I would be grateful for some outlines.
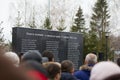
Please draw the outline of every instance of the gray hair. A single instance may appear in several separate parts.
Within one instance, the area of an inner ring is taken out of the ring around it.
[[[97,63],[97,56],[95,55],[96,54],[91,53],[87,54],[87,55],[85,59],[85,62],[88,64],[93,64]]]

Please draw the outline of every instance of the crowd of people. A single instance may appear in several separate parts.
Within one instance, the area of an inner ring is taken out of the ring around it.
[[[34,50],[30,50],[26,52],[22,55],[19,57],[16,53],[12,52],[5,52],[3,48],[1,46],[0,49],[0,80],[120,80],[120,57],[117,61],[117,64],[113,62],[109,61],[105,61],[99,62],[97,60],[97,56],[93,53],[88,53],[85,58],[84,63],[84,65],[80,66],[78,70],[76,70],[74,69],[74,65],[72,61],[68,60],[63,60],[60,64],[59,62],[55,62],[53,53],[51,51],[47,51],[47,50],[42,53],[41,53],[38,51]]]

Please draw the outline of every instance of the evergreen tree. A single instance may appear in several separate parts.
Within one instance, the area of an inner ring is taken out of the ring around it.
[[[71,28],[71,32],[83,32],[85,30],[84,25],[85,25],[85,21],[83,17],[83,13],[81,8],[80,6],[76,14],[76,18],[74,19],[74,23]]]
[[[18,16],[17,14],[15,25],[13,26],[18,27],[19,27],[23,26],[23,22],[22,24],[21,19],[22,19],[20,15],[20,11],[18,11]]]
[[[99,42],[98,46],[96,43],[94,46],[95,48],[97,46],[98,51],[100,51],[101,53],[101,51],[105,52],[105,46],[106,48],[105,43],[106,45],[105,40],[105,33],[108,29],[109,23],[109,18],[110,18],[108,10],[108,6],[106,0],[97,0],[97,1],[93,9],[93,12],[92,17],[90,23],[90,27],[92,29],[88,32],[90,32],[89,34],[93,36],[94,35],[97,37],[93,38],[99,40],[98,44]],[[92,33],[91,32],[94,32],[94,34]]]
[[[3,44],[4,42],[5,41],[3,37],[5,36],[2,34],[3,32],[3,28],[1,26],[3,23],[3,21],[1,21],[0,24],[0,44]]]
[[[52,30],[52,28],[50,20],[47,16],[44,23],[44,27],[43,28],[45,29]]]
[[[33,29],[35,29],[37,27],[35,21],[36,23],[35,18],[35,10],[33,6],[33,9],[29,20],[30,20],[28,24],[29,27]]]
[[[86,27],[83,25],[85,25],[85,21],[83,17],[83,13],[81,7],[79,7],[78,12],[77,10],[76,16],[73,23],[71,24],[73,24],[71,28],[71,32],[79,32],[83,34],[84,45],[83,48],[84,46],[83,51],[84,54],[82,55],[85,57],[86,54],[90,51],[88,47],[90,42],[89,41],[89,36],[87,31],[88,31]]]
[[[61,18],[60,22],[59,20],[60,23],[58,27],[57,28],[58,31],[62,31],[66,29],[66,27],[64,27],[64,22],[65,22],[63,18]]]

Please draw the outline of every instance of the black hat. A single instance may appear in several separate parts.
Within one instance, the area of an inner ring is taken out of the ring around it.
[[[23,54],[22,59],[22,61],[26,61],[31,60],[38,61],[36,62],[42,63],[42,56],[40,52],[36,50],[31,50],[27,51],[27,52]]]

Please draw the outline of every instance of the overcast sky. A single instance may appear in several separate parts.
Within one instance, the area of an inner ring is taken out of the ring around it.
[[[11,41],[11,34],[10,32],[12,29],[11,21],[9,21],[11,20],[9,19],[13,20],[11,19],[17,15],[13,15],[11,18],[10,17],[9,18],[10,14],[16,14],[17,11],[19,7],[17,6],[19,5],[15,4],[21,1],[25,1],[23,0],[0,0],[0,21],[3,21],[3,24],[0,26],[4,27],[4,34],[6,39]],[[91,20],[90,19],[92,12],[92,7],[93,7],[95,2],[97,1],[95,0],[66,0],[66,6],[70,7],[67,9],[70,14],[69,15],[73,16],[73,13],[75,13],[76,6],[77,8],[80,4],[82,9],[83,9],[83,13],[85,18],[87,22]],[[113,29],[114,34],[116,34],[120,32],[120,17],[119,19],[120,13],[119,15],[120,11],[120,0],[108,0],[110,13],[111,15],[111,19],[110,26],[112,26],[114,30]],[[48,4],[48,0],[28,0],[26,1],[30,1],[32,5],[36,5],[40,6],[41,12],[41,17],[45,15],[46,15],[45,10],[47,13],[47,10],[46,5]],[[14,8],[14,9],[13,11],[10,7],[13,3],[13,7],[15,6],[17,8]],[[86,25],[88,28],[89,24],[89,23],[87,23]],[[70,23],[69,19],[68,18],[68,23]],[[52,6],[52,3],[51,4]],[[16,9],[16,12],[15,11]]]

